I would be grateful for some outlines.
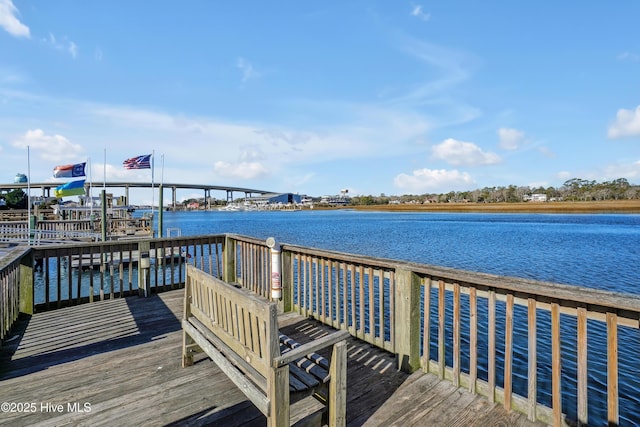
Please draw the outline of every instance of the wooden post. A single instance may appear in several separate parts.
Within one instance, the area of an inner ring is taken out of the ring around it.
[[[150,294],[150,246],[150,241],[141,241],[138,245],[138,295],[141,297],[148,297]]]
[[[278,303],[279,312],[288,312],[292,311],[293,287],[293,280],[292,257],[290,252],[283,250],[281,253],[281,263],[282,261],[281,269],[282,299]]]
[[[334,344],[332,354],[330,368],[330,377],[328,406],[329,410],[329,427],[346,426],[346,402],[347,380],[347,346],[344,340]]]
[[[399,369],[409,373],[419,369],[420,365],[420,279],[413,271],[398,268],[395,273],[396,281],[396,291],[395,306],[394,311],[396,315],[393,324],[395,340],[395,351]]]
[[[187,321],[191,315],[192,288],[191,277],[189,273],[191,266],[187,265],[187,270],[186,274],[184,295],[183,314],[183,320]],[[194,340],[190,337],[183,328],[182,362],[182,367],[193,366],[193,357],[192,348],[194,344]]]
[[[237,242],[232,238],[228,236],[225,236],[223,251],[223,280],[228,283],[236,282],[236,265],[237,261],[236,258]]]
[[[101,237],[103,242],[107,240],[107,209],[106,190],[103,189],[101,192]]]
[[[34,259],[33,250],[29,250],[20,260],[20,268],[19,272],[20,276],[19,301],[19,312],[25,314],[30,315],[34,314]]]

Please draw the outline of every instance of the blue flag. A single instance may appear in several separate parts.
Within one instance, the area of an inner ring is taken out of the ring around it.
[[[54,194],[56,198],[61,198],[66,196],[81,195],[85,194],[84,184],[85,186],[85,180],[79,180],[70,182],[69,182],[55,188],[54,190]]]

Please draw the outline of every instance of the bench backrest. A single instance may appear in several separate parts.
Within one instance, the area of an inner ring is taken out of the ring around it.
[[[274,358],[280,356],[277,316],[277,304],[251,294],[246,290],[237,288],[191,265],[187,265],[186,284],[185,292],[191,296],[191,304],[185,307],[185,317],[193,316],[201,322],[242,359],[248,366],[254,368],[262,377],[267,377]]]

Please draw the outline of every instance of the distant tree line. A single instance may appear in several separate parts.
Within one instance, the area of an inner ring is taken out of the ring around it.
[[[599,182],[577,178],[567,180],[560,188],[551,187],[535,187],[510,185],[506,187],[487,187],[470,191],[454,191],[438,194],[432,193],[417,195],[387,196],[383,194],[379,196],[358,196],[351,199],[351,205],[367,205],[386,204],[394,202],[405,203],[441,203],[462,202],[485,203],[498,203],[503,202],[512,203],[525,201],[533,194],[545,194],[548,201],[596,201],[609,200],[640,199],[640,186],[630,184],[627,179],[621,178],[610,181]]]

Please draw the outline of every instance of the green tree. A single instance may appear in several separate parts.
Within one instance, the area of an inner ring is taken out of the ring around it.
[[[20,189],[16,189],[7,193],[6,198],[6,202],[8,207],[14,209],[26,209],[28,201],[26,193]]]

